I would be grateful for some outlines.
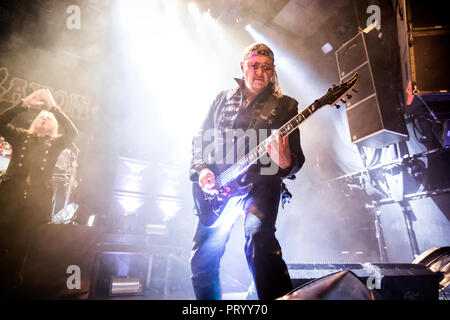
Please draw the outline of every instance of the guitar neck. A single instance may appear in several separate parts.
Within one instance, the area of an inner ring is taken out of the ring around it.
[[[236,178],[243,173],[254,163],[261,157],[266,154],[267,150],[266,148],[269,141],[275,136],[279,134],[282,138],[287,136],[297,128],[300,124],[321,107],[325,105],[334,105],[350,90],[355,86],[359,79],[357,72],[349,80],[337,86],[330,88],[324,96],[317,100],[294,117],[255,148],[225,171],[216,178],[216,185],[220,188],[224,186]]]
[[[302,111],[273,133],[261,143],[242,158],[230,167],[216,178],[216,183],[219,188],[224,186],[243,173],[260,158],[267,153],[267,143],[279,134],[282,138],[287,136],[291,133],[305,120],[323,105],[317,100]]]

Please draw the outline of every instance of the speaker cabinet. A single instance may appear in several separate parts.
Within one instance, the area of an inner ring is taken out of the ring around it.
[[[18,289],[18,296],[29,299],[88,299],[91,277],[98,241],[102,230],[94,227],[71,225],[63,225],[49,224],[40,226],[33,235],[29,252],[24,265],[22,285]]]
[[[351,39],[345,43],[335,52],[340,80],[342,82],[346,81],[356,72],[360,75],[360,80],[351,94],[352,98],[346,102],[346,112],[349,125],[351,142],[358,145],[375,148],[380,148],[408,139],[407,130],[401,112],[399,95],[401,91],[400,78],[396,66],[399,70],[398,60],[394,59],[399,55],[383,55],[386,43],[378,37],[376,29],[366,33],[361,31]]]
[[[411,1],[407,0],[399,0],[396,9],[398,40],[400,51],[402,78],[404,104],[407,106],[423,105],[423,101],[417,97],[421,96],[426,102],[429,95],[447,95],[450,101],[450,78],[447,71],[450,70],[450,62],[448,58],[450,55],[450,25],[446,6],[446,2],[436,1],[431,4],[428,1],[418,0]]]

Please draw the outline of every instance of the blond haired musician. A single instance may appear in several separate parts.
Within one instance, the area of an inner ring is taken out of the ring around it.
[[[3,290],[2,295],[8,294],[9,289],[20,285],[20,271],[26,254],[28,242],[37,225],[51,221],[53,191],[52,186],[52,177],[55,164],[59,155],[67,146],[71,144],[78,132],[72,121],[68,118],[56,104],[53,97],[48,89],[41,89],[34,92],[25,98],[18,104],[6,110],[0,114],[0,134],[12,147],[11,160],[6,172],[0,179],[0,264],[1,268],[0,281],[0,286]],[[15,117],[31,110],[40,111],[28,129],[18,128],[11,123]],[[58,129],[62,129],[62,133],[58,134]]]

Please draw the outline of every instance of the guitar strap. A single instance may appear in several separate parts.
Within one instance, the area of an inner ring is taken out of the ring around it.
[[[253,128],[257,129],[267,127],[271,127],[273,120],[277,113],[280,105],[280,99],[272,95],[270,95],[267,102],[265,103],[263,109],[259,112],[258,117],[257,117],[249,123],[249,128]]]

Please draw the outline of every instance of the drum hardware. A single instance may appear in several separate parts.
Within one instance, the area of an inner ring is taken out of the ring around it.
[[[54,208],[52,216],[52,223],[61,224],[70,224],[74,219],[76,210],[78,209],[78,204],[69,202],[74,188],[78,187],[78,183],[76,179],[76,176],[78,164],[78,157],[79,149],[74,145],[75,148],[63,150],[58,159],[56,166],[57,169],[63,170],[63,173],[54,173],[53,178],[53,182],[63,182],[66,189],[63,208],[56,213],[55,203],[56,201],[56,194],[57,190],[55,190],[54,201]]]

